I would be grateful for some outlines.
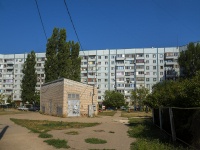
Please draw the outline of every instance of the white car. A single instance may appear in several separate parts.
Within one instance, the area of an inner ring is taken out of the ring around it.
[[[19,109],[17,110],[28,111],[28,107],[27,109],[25,106],[21,106],[17,108]]]

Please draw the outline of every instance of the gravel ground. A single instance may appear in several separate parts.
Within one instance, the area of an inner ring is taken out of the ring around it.
[[[126,150],[130,150],[130,144],[136,140],[129,137],[127,133],[128,129],[128,119],[126,118],[120,117],[121,112],[119,110],[113,117],[109,116],[103,116],[92,118],[63,118],[45,115],[39,114],[38,112],[34,112],[22,114],[6,115],[0,115],[0,133],[6,132],[2,135],[4,136],[0,135],[0,150],[54,150],[55,148],[44,143],[44,139],[38,137],[38,133],[32,133],[27,129],[23,127],[17,125],[10,121],[10,118],[26,119],[39,120],[65,121],[72,122],[98,122],[102,124],[92,127],[88,127],[80,129],[55,130],[48,132],[52,134],[54,139],[64,139],[68,141],[68,145],[70,146],[69,150],[79,150],[98,149],[100,150],[105,149]],[[108,141],[104,144],[93,144],[85,143],[85,138],[98,138]],[[65,133],[70,131],[76,131],[80,134],[76,135],[69,135]],[[7,129],[5,128],[7,125]]]

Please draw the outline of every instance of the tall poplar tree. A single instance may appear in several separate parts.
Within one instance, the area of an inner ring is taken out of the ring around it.
[[[65,29],[61,29],[59,34],[58,47],[57,57],[58,61],[58,77],[60,78],[65,77],[63,78],[67,78],[71,77],[69,75],[71,68],[70,50],[70,46],[68,42],[66,42],[66,31]]]
[[[35,52],[33,51],[30,52],[32,53],[29,53],[24,64],[22,72],[23,72],[23,76],[21,86],[21,96],[23,104],[28,101],[29,103],[33,103],[35,99],[36,86],[37,80],[37,75],[35,67],[36,63],[36,59]]]
[[[81,77],[80,78],[81,71],[80,69],[81,65],[81,58],[79,57],[80,47],[78,43],[74,43],[72,40],[71,45],[71,55],[72,65],[71,69],[72,67],[71,72],[71,79],[75,81],[79,81],[80,83]]]
[[[59,34],[59,30],[58,28],[54,28],[52,36],[49,38],[47,43],[46,50],[46,58],[44,67],[45,69],[45,82],[48,82],[58,79],[58,71],[57,73],[58,65],[57,54],[58,44]]]

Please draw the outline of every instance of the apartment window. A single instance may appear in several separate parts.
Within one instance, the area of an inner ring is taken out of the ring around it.
[[[105,88],[107,88],[107,84],[105,84]]]
[[[109,81],[107,80],[109,79],[105,79],[105,82]]]
[[[101,65],[101,62],[98,62],[98,65]]]
[[[163,75],[163,72],[160,72],[160,75]]]
[[[107,66],[106,68],[105,66],[105,70],[108,70]]]
[[[115,61],[111,61],[111,64],[115,64]]]
[[[98,91],[98,93],[101,93],[101,91]]]
[[[146,60],[146,63],[149,63],[149,60]]]
[[[146,72],[146,75],[150,75],[150,72]]]
[[[98,73],[98,76],[101,76],[101,73]]]
[[[145,71],[139,71],[138,74],[140,74],[140,75],[145,73],[143,72]]]
[[[101,99],[101,96],[98,96],[98,99]]]
[[[115,68],[116,67],[111,67],[111,70],[114,70]]]
[[[144,57],[144,54],[137,54],[136,57]]]
[[[138,65],[137,64],[136,69],[144,69],[144,65]]]
[[[146,70],[149,70],[149,66],[146,66]]]
[[[101,70],[101,67],[98,67],[98,70]]]
[[[174,56],[178,56],[178,53],[174,53]]]
[[[153,81],[156,81],[156,78],[153,78]]]
[[[124,68],[124,66],[117,66],[117,68],[115,69],[119,70],[123,70]]]
[[[105,73],[105,76],[108,76],[108,73]]]
[[[98,82],[101,82],[101,79],[98,79]]]
[[[153,66],[153,70],[156,70],[156,66]]]
[[[105,56],[105,59],[108,59],[108,56]]]
[[[105,62],[105,65],[108,65],[108,62]]]
[[[163,69],[163,66],[160,66],[160,69]]]
[[[163,63],[163,60],[160,60],[160,63]]]
[[[153,58],[156,58],[156,54],[153,54]]]
[[[149,58],[149,55],[147,53],[146,58]]]
[[[160,58],[163,58],[163,54],[160,54]]]
[[[153,72],[153,75],[157,75],[157,72]]]
[[[101,59],[101,56],[98,56],[98,59]]]
[[[156,60],[153,60],[153,63],[156,63]]]
[[[114,59],[115,57],[116,56],[111,56],[111,59]]]
[[[146,81],[149,81],[149,78],[146,78]]]
[[[135,61],[137,62],[135,63],[144,63],[144,59],[139,59]]]
[[[111,76],[114,76],[116,74],[112,73],[111,72]]]

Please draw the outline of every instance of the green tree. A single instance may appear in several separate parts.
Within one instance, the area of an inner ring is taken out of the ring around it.
[[[4,98],[5,100],[5,95],[1,93],[0,96],[0,104],[4,104],[5,102]]]
[[[107,107],[117,108],[115,107],[119,108],[120,106],[124,106],[126,105],[125,102],[124,95],[118,92],[114,91],[107,91],[109,90],[105,91],[103,103],[106,107]]]
[[[58,65],[57,53],[58,45],[59,34],[59,30],[58,28],[54,28],[52,36],[49,38],[46,46],[46,58],[44,67],[45,73],[45,82],[50,82],[54,80],[58,79],[58,71],[57,73]]]
[[[178,62],[180,66],[182,74],[184,77],[189,78],[193,77],[196,73],[196,71],[200,70],[200,45],[199,43],[195,44],[193,43],[189,43],[187,47],[187,50],[180,52],[180,55],[178,59]]]
[[[81,65],[81,58],[79,57],[80,47],[78,43],[74,43],[73,40],[70,45],[71,45],[71,59],[72,63],[71,70],[71,79],[75,81],[79,81],[80,83],[81,77],[80,78],[81,71],[80,69]]]
[[[145,102],[149,93],[149,90],[147,88],[143,87],[139,88],[135,89],[137,90],[132,90],[131,94],[131,98],[133,102],[135,107],[138,105],[140,110],[142,109],[140,108],[144,106],[144,102]]]
[[[66,42],[66,31],[65,29],[61,29],[59,34],[58,47],[58,51],[57,55],[58,61],[58,77],[60,78],[64,77],[65,78],[70,78],[69,74],[71,69],[71,65],[70,52],[70,46],[68,42]]]
[[[33,51],[31,51],[30,55],[29,53],[26,60],[24,64],[22,72],[23,72],[23,76],[21,86],[21,96],[23,104],[28,101],[29,103],[33,103],[35,97],[34,97],[36,89],[37,78],[37,74],[35,68],[36,63],[36,59],[35,52]]]

